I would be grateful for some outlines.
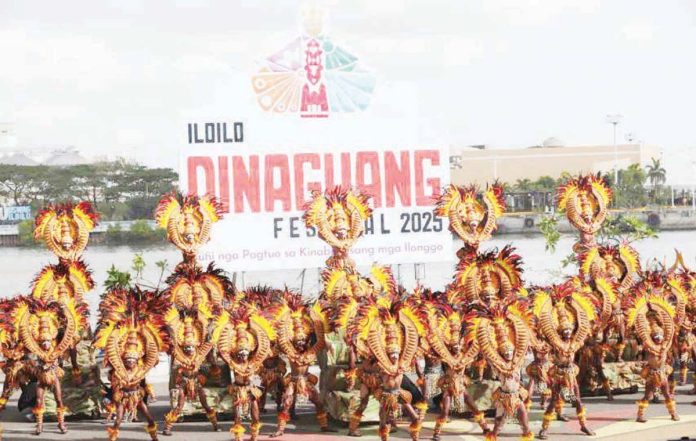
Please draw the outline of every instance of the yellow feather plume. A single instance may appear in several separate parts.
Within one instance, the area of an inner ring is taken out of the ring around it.
[[[596,320],[596,311],[592,303],[585,297],[578,293],[572,293],[572,297],[585,312],[587,315],[589,320]]]
[[[582,274],[586,275],[590,273],[591,266],[597,257],[599,253],[598,247],[592,247],[587,253],[584,257],[582,264],[580,269]]]
[[[351,190],[347,195],[346,200],[349,205],[351,205],[357,209],[359,213],[362,220],[366,220],[369,216],[369,212],[370,210],[368,205],[366,204]]]
[[[276,339],[277,335],[275,330],[269,321],[263,317],[257,314],[250,316],[250,320],[260,326],[264,331],[267,335],[270,340],[273,341]]]
[[[613,304],[617,301],[615,292],[612,286],[606,279],[601,278],[594,280],[597,286],[600,291],[609,297],[609,301]]]
[[[166,228],[168,224],[172,213],[181,209],[179,202],[178,202],[174,196],[170,196],[168,201],[165,207],[157,212],[156,219],[159,226],[163,228]]]
[[[414,324],[420,337],[425,337],[426,333],[426,330],[424,325],[419,318],[410,307],[405,307],[400,310],[400,312],[410,319]]]
[[[102,349],[105,348],[109,337],[113,331],[116,323],[109,322],[106,327],[100,327],[96,334],[93,346],[98,349]]]
[[[536,317],[540,317],[544,307],[547,301],[550,301],[550,297],[548,293],[541,291],[536,291],[534,301],[532,312]]]

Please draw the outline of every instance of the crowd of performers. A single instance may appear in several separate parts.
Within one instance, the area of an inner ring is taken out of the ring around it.
[[[349,254],[371,214],[369,196],[355,190],[338,188],[313,195],[303,218],[334,251],[322,273],[323,289],[316,300],[290,290],[256,287],[238,291],[224,273],[211,264],[205,269],[196,260],[198,249],[210,239],[213,224],[222,216],[214,198],[166,194],[157,208],[156,219],[183,256],[161,292],[138,288],[113,288],[102,295],[96,332],[90,333],[84,296],[95,287],[89,271],[80,258],[99,216],[87,202],[50,206],[37,215],[34,234],[58,257],[58,264],[46,266],[33,281],[30,295],[0,300],[0,344],[5,381],[0,402],[1,410],[13,392],[32,380],[37,383],[35,415],[37,435],[43,431],[44,395],[49,391],[55,396],[58,431],[67,433],[61,387],[64,365],[70,363],[76,383],[80,381],[75,347],[80,340],[91,339],[95,348],[103,350],[110,392],[108,440],[116,440],[125,415],[142,414],[152,441],[172,433],[187,401],[199,401],[214,430],[219,430],[218,412],[204,392],[207,379],[219,377],[224,366],[232,373],[227,392],[233,399],[231,435],[236,440],[258,438],[267,394],[275,394],[278,411],[272,437],[282,437],[299,396],[312,402],[321,431],[331,431],[317,376],[310,372],[321,352],[334,350],[332,341],[341,340],[349,352],[343,387],[358,394],[349,422],[348,435],[360,436],[361,419],[371,396],[379,402],[379,437],[386,441],[400,420],[406,418],[411,439],[419,438],[429,395],[422,365],[442,365],[437,387],[441,393],[432,439],[439,440],[454,401],[462,399],[486,440],[495,440],[509,418],[518,419],[524,441],[534,439],[527,415],[536,392],[545,410],[538,438],[547,439],[553,419],[566,420],[564,404],[574,405],[581,432],[591,435],[577,377],[583,363],[596,371],[609,400],[613,391],[601,368],[608,354],[622,360],[626,344],[633,342],[639,352],[646,392],[637,405],[637,422],[646,422],[646,407],[659,392],[672,419],[679,420],[674,399],[674,364],[680,367],[679,380],[685,383],[688,361],[695,359],[693,327],[696,310],[696,275],[680,259],[670,268],[642,270],[636,251],[627,243],[602,243],[598,234],[607,216],[612,193],[603,180],[591,175],[571,179],[557,191],[557,205],[580,234],[574,250],[578,258],[579,274],[554,285],[524,287],[520,258],[511,247],[483,251],[479,246],[491,237],[505,209],[502,186],[493,185],[482,191],[474,187],[448,186],[438,198],[435,214],[448,219],[450,230],[464,242],[452,282],[441,292],[418,287],[410,292],[398,286],[388,267],[374,265],[368,275],[360,274]],[[154,393],[145,378],[164,352],[170,356],[172,409],[166,414],[161,432],[147,405]],[[492,397],[495,415],[489,422],[466,391],[472,374],[497,381]],[[241,421],[246,414],[251,419],[247,430]]]

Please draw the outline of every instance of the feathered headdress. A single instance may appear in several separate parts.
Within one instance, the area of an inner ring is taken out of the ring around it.
[[[159,226],[166,229],[168,239],[184,253],[190,255],[196,253],[200,246],[209,242],[212,224],[222,218],[222,208],[213,195],[199,197],[195,195],[184,195],[177,192],[173,192],[162,197],[156,209],[155,218]]]
[[[169,352],[171,344],[170,337],[167,331],[167,314],[169,310],[169,304],[165,296],[159,296],[156,292],[143,290],[136,286],[128,290],[114,289],[107,292],[99,306],[100,316],[94,342],[94,348],[105,349],[105,364],[113,368],[117,380],[129,383],[139,382],[158,362],[160,352]],[[136,371],[128,372],[123,363],[123,359],[132,358],[138,361]]]
[[[76,204],[68,203],[47,206],[39,212],[35,219],[34,236],[36,240],[43,240],[49,250],[62,259],[71,260],[76,260],[86,248],[90,233],[98,223],[99,215],[88,201],[83,201]]]
[[[598,175],[580,175],[579,177],[571,179],[557,189],[556,199],[558,211],[565,211],[568,219],[571,224],[585,234],[594,234],[600,229],[608,213],[608,207],[612,198],[612,192],[605,180]]]
[[[445,188],[437,201],[435,215],[449,218],[449,229],[466,243],[475,247],[481,242],[489,239],[497,227],[497,219],[502,216],[506,208],[504,200],[502,185],[495,183],[480,195],[477,187],[473,185],[464,187],[459,187],[452,184]]]
[[[312,191],[312,199],[305,207],[303,218],[307,227],[316,227],[320,237],[332,247],[346,250],[351,248],[364,231],[364,222],[372,215],[372,210],[369,205],[370,196],[358,190],[336,187],[323,193],[316,191]]]

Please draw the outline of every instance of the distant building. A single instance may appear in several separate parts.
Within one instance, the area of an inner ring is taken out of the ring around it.
[[[0,164],[14,165],[19,166],[33,166],[38,165],[38,162],[32,159],[26,155],[22,153],[14,153],[6,156],[0,157]]]
[[[57,167],[86,164],[92,163],[78,153],[80,152],[74,147],[66,147],[68,148],[55,149],[51,154],[43,163],[44,165],[51,166],[59,166]]]
[[[543,176],[558,178],[564,171],[573,174],[584,173],[611,172],[616,164],[621,169],[635,163],[644,166],[651,162],[651,158],[661,159],[662,155],[661,148],[639,144],[617,145],[616,150],[613,145],[583,146],[563,146],[562,142],[555,138],[549,138],[540,146],[518,149],[490,149],[479,146],[458,148],[452,148],[450,161],[451,177],[452,182],[458,185],[473,183],[484,185],[498,179],[502,182],[514,184],[518,180],[526,179],[535,180]]]

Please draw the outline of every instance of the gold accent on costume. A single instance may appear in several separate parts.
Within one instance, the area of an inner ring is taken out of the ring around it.
[[[497,219],[501,217],[505,210],[505,204],[503,196],[503,187],[496,183],[488,188],[480,195],[477,187],[473,186],[465,187],[459,187],[452,184],[445,188],[438,200],[435,215],[448,218],[451,231],[467,244],[475,246],[484,241],[489,239],[497,227]]]

